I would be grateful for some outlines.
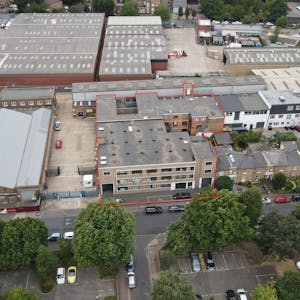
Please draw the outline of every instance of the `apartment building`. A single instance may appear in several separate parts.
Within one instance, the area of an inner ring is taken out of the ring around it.
[[[37,108],[45,107],[50,108],[56,108],[56,102],[55,87],[5,87],[0,94],[0,107],[12,109]]]
[[[300,153],[296,142],[283,142],[280,149],[270,149],[268,145],[264,143],[258,143],[250,144],[246,152],[235,152],[231,146],[219,146],[215,147],[218,158],[217,176],[221,176],[225,175],[230,177],[234,182],[239,183],[247,181],[254,183],[258,182],[263,179],[271,179],[276,174],[280,172],[284,173],[287,176],[295,177],[300,175]]]
[[[288,127],[298,125],[300,124],[300,94],[290,90],[282,91],[269,90],[271,91],[260,91],[259,94],[268,106],[270,111],[269,116],[267,123],[267,127],[269,128]]]

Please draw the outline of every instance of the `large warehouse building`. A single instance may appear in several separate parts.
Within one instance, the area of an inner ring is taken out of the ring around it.
[[[79,82],[94,81],[97,77],[103,33],[104,14],[96,14],[19,14],[12,20],[10,25],[4,30],[0,30],[0,85],[69,85],[74,82]]]

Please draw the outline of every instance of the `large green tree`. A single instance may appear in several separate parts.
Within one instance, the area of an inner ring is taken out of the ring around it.
[[[290,214],[290,216],[291,216],[299,220],[300,222],[300,204],[299,202],[295,208],[294,208]]]
[[[216,181],[215,185],[217,190],[227,189],[227,190],[231,191],[233,189],[233,185],[234,183],[232,179],[230,177],[226,176],[221,176],[217,178]]]
[[[162,4],[158,5],[155,9],[154,14],[156,16],[160,16],[162,20],[162,21],[166,21],[170,19],[171,17],[171,13],[170,8]]]
[[[6,300],[40,300],[40,297],[35,294],[31,291],[20,286],[20,287],[15,288],[15,289],[10,291],[7,296]]]
[[[115,4],[113,0],[92,0],[92,11],[95,12],[100,12],[105,13],[105,15],[106,17],[114,14]]]
[[[2,236],[1,245],[2,243],[0,258],[0,264],[2,269],[15,269],[26,268],[30,266],[33,262],[37,254],[39,246],[47,244],[47,238],[48,232],[47,228],[43,222],[37,219],[33,219],[28,217],[26,218],[19,218],[11,220],[6,224],[3,231]]]
[[[273,282],[270,283],[265,285],[259,285],[251,294],[251,299],[254,300],[278,300],[277,291],[275,287]]]
[[[90,266],[99,266],[104,275],[115,275],[121,266],[128,262],[129,257],[132,252],[134,232],[134,225],[135,221],[133,215],[125,211],[124,208],[115,206],[99,206],[98,203],[90,203],[80,214],[76,221],[74,234],[75,252],[75,259],[78,261],[79,265]]]
[[[287,180],[287,176],[284,174],[280,172],[280,173],[274,175],[272,181],[273,188],[276,190],[278,190],[282,188],[286,185]]]
[[[158,279],[154,281],[153,287],[151,293],[151,300],[194,300],[195,298],[193,288],[190,282],[184,277],[180,275],[174,274],[168,271],[160,272]]]
[[[300,291],[300,272],[287,272],[277,281],[276,286],[278,293],[279,299],[286,300],[292,300],[299,299]]]
[[[221,20],[223,15],[223,10],[224,2],[221,0],[200,0],[201,9],[202,13],[206,16],[211,19],[214,19]]]
[[[124,6],[123,7],[121,11],[121,16],[138,16],[139,14],[139,12],[137,2],[136,2],[132,0],[125,0]]]
[[[262,205],[262,196],[261,191],[257,188],[253,187],[255,188],[250,188],[240,194],[238,199],[240,203],[243,203],[246,207],[245,215],[249,216],[251,226],[255,226],[259,217],[261,213]]]
[[[246,206],[237,201],[237,195],[227,190],[220,190],[217,199],[207,199],[191,202],[179,219],[169,225],[167,233],[167,245],[170,250],[176,254],[184,254],[193,251],[222,251],[230,242],[237,242],[245,239],[251,236],[253,231],[249,226],[249,219],[245,214]]]
[[[276,255],[282,258],[286,257],[291,258],[300,250],[300,221],[292,216],[285,217],[280,215],[276,212],[272,212],[274,213],[269,214],[262,219],[261,224],[256,233],[255,238],[260,248],[264,254]]]

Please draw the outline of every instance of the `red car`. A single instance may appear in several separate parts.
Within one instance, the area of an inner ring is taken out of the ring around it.
[[[285,196],[279,195],[279,197],[278,195],[274,201],[276,203],[289,203],[291,202],[291,198],[289,196]]]
[[[56,149],[62,148],[62,141],[60,140],[56,140],[55,145]]]

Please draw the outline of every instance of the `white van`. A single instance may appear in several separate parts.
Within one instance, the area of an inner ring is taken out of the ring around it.
[[[135,277],[135,273],[133,272],[128,272],[128,287],[131,288],[135,288],[136,286]]]
[[[74,235],[74,232],[65,232],[63,236],[64,239],[67,240],[72,240]]]

